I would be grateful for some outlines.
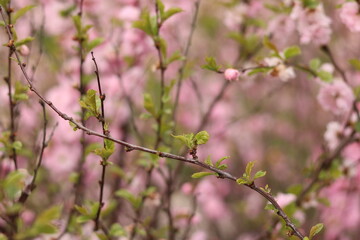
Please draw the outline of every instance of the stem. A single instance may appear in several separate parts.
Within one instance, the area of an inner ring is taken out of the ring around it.
[[[218,174],[218,178],[225,178],[235,182],[238,178],[230,173],[216,168],[200,161],[169,153],[165,152],[162,152],[133,144],[99,133],[88,128],[77,122],[71,117],[60,111],[54,104],[43,97],[35,87],[31,81],[25,69],[22,64],[21,60],[17,51],[13,44],[8,47],[13,48],[17,61],[18,59],[19,64],[18,64],[26,80],[29,85],[29,89],[33,92],[46,104],[63,119],[70,122],[83,131],[87,134],[110,140],[125,147],[129,151],[140,151],[156,155],[160,157],[165,158],[171,159],[198,166],[205,169]],[[265,192],[254,184],[245,184],[243,185],[257,192],[266,199],[272,203],[277,210],[280,217],[285,221],[286,225],[290,227],[296,236],[303,240],[304,237],[299,231],[296,227],[291,221],[276,201],[274,197],[269,194]],[[13,40],[13,38],[9,26],[5,26],[8,34],[9,40]],[[0,12],[4,20],[4,15],[2,11],[2,7],[0,5]]]
[[[33,177],[31,182],[21,194],[21,195],[18,201],[21,203],[25,203],[28,198],[30,194],[36,187],[35,183],[37,178],[38,171],[40,168],[42,164],[43,158],[43,154],[45,149],[48,145],[48,142],[51,140],[46,140],[47,128],[47,124],[48,122],[46,116],[46,112],[45,105],[43,101],[39,101],[40,104],[42,108],[43,116],[43,129],[42,142],[39,155],[38,156],[37,164],[34,170],[34,172]]]
[[[6,78],[5,76],[5,81],[7,85],[8,89],[9,108],[10,112],[10,140],[11,146],[16,140],[15,119],[15,108],[16,104],[14,102],[12,98],[12,71],[11,73],[12,66],[12,62],[13,60],[11,58],[13,54],[13,49],[9,47],[8,56],[8,70],[7,68],[8,74]],[[13,160],[15,169],[17,170],[18,169],[17,156],[16,150],[12,147],[12,152],[10,158]],[[7,15],[8,17],[8,23],[7,21],[8,26],[12,26],[11,15],[12,11],[11,6],[11,0],[9,0],[8,5]],[[6,23],[5,18],[3,18],[4,20],[5,25]]]
[[[328,45],[325,45],[321,47],[321,51],[322,49],[324,53],[327,54],[333,64],[335,68],[340,74],[342,77],[344,82],[345,81],[347,83],[349,82],[344,71],[341,68],[334,57],[334,56]]]
[[[182,65],[179,70],[177,87],[176,96],[173,109],[173,114],[172,118],[174,122],[174,126],[173,128],[175,131],[176,127],[176,123],[175,118],[176,120],[177,109],[181,92],[185,68],[188,61],[188,57],[193,37],[194,32],[196,27],[196,23],[198,16],[200,5],[201,0],[197,0],[194,4],[195,10],[194,9],[194,14],[192,19],[191,28],[187,41],[184,53],[183,52],[184,58],[184,62],[183,60]]]
[[[95,219],[95,225],[94,229],[97,230],[99,229],[100,220],[101,210],[104,205],[103,199],[103,195],[105,182],[106,171],[106,167],[108,164],[107,159],[103,158],[101,162],[102,170],[101,179],[99,182],[100,187],[99,198],[99,205]],[[101,118],[98,120],[101,122],[102,126],[102,131],[104,135],[109,135],[109,131],[106,129],[105,120],[105,110],[104,106],[105,96],[102,91],[99,72],[98,66],[95,58],[93,52],[91,52],[93,63],[94,61],[95,69],[95,73],[97,78],[98,88],[100,96],[101,104]],[[105,141],[103,145],[103,146],[106,147]]]

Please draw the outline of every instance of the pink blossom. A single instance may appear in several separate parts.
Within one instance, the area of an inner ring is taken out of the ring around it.
[[[239,76],[240,76],[240,72],[239,71],[235,69],[229,68],[230,69],[226,69],[224,73],[224,76],[226,80],[230,81],[234,81],[238,80]]]
[[[342,125],[340,123],[336,122],[329,122],[327,125],[327,126],[326,130],[324,134],[324,138],[328,146],[331,150],[335,149],[338,145],[341,139],[342,133],[344,129]]]
[[[190,238],[190,240],[207,240],[208,238],[207,233],[204,231],[196,231],[195,234],[194,232]]]
[[[350,2],[345,2],[342,6],[339,11],[339,16],[342,22],[348,27],[350,31],[355,32],[360,32],[360,21],[359,8],[359,4],[354,1]]]
[[[339,80],[336,80],[331,83],[323,85],[317,97],[319,102],[324,109],[331,112],[336,115],[346,114],[352,109],[352,105],[355,98],[354,94],[351,88],[343,81]]]
[[[301,7],[299,2],[293,9],[292,18],[297,20],[297,29],[300,35],[300,39],[301,43],[306,44],[312,42],[316,44],[321,45],[325,44],[329,42],[332,31],[330,27],[331,19],[325,15],[323,5],[319,4],[316,9],[307,9]]]
[[[184,194],[189,195],[192,193],[193,189],[193,185],[191,183],[187,182],[183,184],[181,188],[181,190]]]
[[[283,207],[285,207],[296,200],[296,195],[292,194],[278,193],[276,197],[275,198],[280,206]]]

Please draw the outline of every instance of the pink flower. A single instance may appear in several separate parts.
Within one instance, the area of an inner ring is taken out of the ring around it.
[[[184,194],[189,195],[193,192],[193,185],[189,182],[187,182],[183,184],[181,188],[181,190]]]
[[[316,44],[321,45],[325,44],[329,42],[332,31],[330,27],[331,19],[325,15],[323,5],[320,3],[316,9],[304,9],[299,4],[294,7],[291,15],[293,19],[297,19],[297,29],[300,35],[300,39],[301,43],[306,44],[312,42]]]
[[[296,195],[292,194],[290,194],[278,193],[276,197],[274,198],[276,199],[278,203],[282,208],[285,207],[296,200]]]
[[[324,109],[331,112],[336,115],[346,114],[352,109],[352,105],[355,98],[354,94],[351,88],[344,82],[340,80],[336,80],[331,83],[323,85],[317,97],[319,102]]]
[[[350,31],[355,32],[360,32],[360,21],[359,8],[359,4],[355,2],[347,2],[343,4],[339,11],[339,16],[342,22],[348,27]]]
[[[230,81],[234,81],[238,80],[239,76],[240,76],[240,72],[238,70],[229,68],[230,69],[226,69],[224,73],[224,76],[226,80]]]

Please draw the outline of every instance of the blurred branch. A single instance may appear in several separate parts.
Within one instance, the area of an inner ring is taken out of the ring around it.
[[[15,110],[16,104],[13,100],[12,91],[12,62],[13,60],[11,59],[14,51],[13,48],[9,48],[8,55],[8,62],[7,75],[4,79],[7,85],[8,89],[9,110],[10,112],[10,138],[11,146],[16,140],[15,119]],[[8,24],[8,29],[11,34],[11,28],[13,27],[12,22],[12,14],[13,10],[11,7],[11,0],[8,1],[8,6],[6,10],[8,20],[6,21],[4,16],[2,16],[5,24]],[[14,163],[15,169],[18,169],[17,157],[17,153],[15,149],[15,148],[12,147],[12,153],[10,157],[13,161]]]
[[[345,82],[348,83],[350,83],[349,82],[344,71],[341,68],[337,62],[333,54],[328,45],[325,45],[321,47],[321,49],[330,59],[335,68],[340,74]]]
[[[174,125],[173,130],[176,130],[176,120],[175,122],[179,100],[179,99],[181,92],[185,69],[188,62],[188,58],[189,52],[192,42],[193,36],[196,26],[200,4],[201,0],[197,0],[194,4],[194,14],[192,20],[190,32],[187,41],[183,55],[184,59],[180,68],[179,69],[176,95],[173,110],[173,114],[172,118],[174,122]]]
[[[43,130],[42,141],[40,151],[38,156],[37,163],[36,168],[35,166],[33,177],[31,182],[21,194],[21,195],[18,201],[20,203],[25,203],[28,198],[33,190],[37,187],[35,183],[37,178],[38,172],[42,164],[44,151],[52,137],[55,129],[58,125],[56,124],[51,133],[49,139],[46,139],[47,131],[47,123],[48,123],[46,115],[46,111],[44,102],[40,100],[39,102],[42,108],[43,118]]]

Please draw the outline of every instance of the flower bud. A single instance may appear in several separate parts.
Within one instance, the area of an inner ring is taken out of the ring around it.
[[[224,73],[224,76],[226,80],[230,81],[234,81],[238,80],[239,76],[240,76],[240,72],[238,70],[229,68],[230,69],[226,69]]]
[[[30,52],[29,48],[25,45],[21,45],[18,50],[21,55],[24,56],[28,56]]]

